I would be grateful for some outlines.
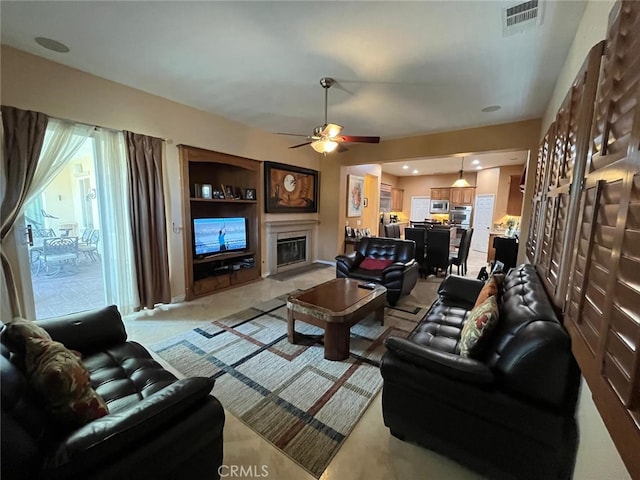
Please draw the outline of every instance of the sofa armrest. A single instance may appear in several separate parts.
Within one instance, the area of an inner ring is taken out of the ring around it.
[[[111,346],[126,341],[127,335],[119,312],[116,306],[112,305],[104,308],[60,317],[37,321],[36,323],[43,328],[51,335],[52,339],[61,343],[70,349],[79,351],[84,354],[102,351]]]
[[[416,263],[415,259],[410,259],[410,260],[405,263],[406,262],[401,262],[397,261],[387,266],[382,272],[383,276],[391,272],[396,271],[402,271],[410,267]]]
[[[394,355],[417,366],[430,370],[454,379],[470,383],[486,385],[493,383],[495,378],[493,372],[483,363],[477,360],[438,350],[424,346],[403,338],[395,337],[388,337],[384,342],[385,347]]]
[[[454,302],[460,302],[466,306],[473,307],[480,292],[484,285],[484,282],[476,279],[472,279],[456,275],[449,275],[442,282],[438,290],[438,294],[444,299]]]
[[[339,269],[343,271],[350,271],[354,269],[361,263],[364,258],[358,251],[354,251],[346,254],[339,255],[335,257],[336,263]]]
[[[47,468],[64,469],[67,464],[82,464],[84,468],[92,469],[110,458],[115,458],[128,448],[132,449],[149,442],[151,438],[162,434],[162,427],[175,424],[177,416],[194,411],[194,406],[208,397],[213,386],[214,380],[202,377],[195,377],[179,380],[133,405],[129,409],[94,420],[73,432],[59,444],[47,461]],[[220,407],[220,418],[212,421],[224,421],[224,410]],[[211,397],[211,401],[218,401]]]

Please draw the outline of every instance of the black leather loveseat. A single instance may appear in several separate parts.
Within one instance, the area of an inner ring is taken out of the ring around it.
[[[357,249],[349,254],[336,256],[336,272],[337,278],[345,277],[357,279],[369,282],[376,282],[387,288],[387,300],[390,305],[395,305],[401,296],[409,294],[416,284],[419,274],[419,266],[414,258],[415,242],[408,240],[404,240],[382,237],[365,237],[361,241]],[[366,261],[388,263],[381,268],[363,268]]]
[[[128,341],[123,323],[115,305],[100,310],[37,322],[53,339],[82,354],[82,361],[89,372],[91,385],[107,404],[109,414],[70,431],[60,431],[42,406],[22,371],[20,353],[9,353],[9,342],[3,329],[0,360],[1,372],[1,439],[2,479],[45,479],[49,480],[64,479],[172,479],[181,478],[218,479],[218,467],[222,464],[224,411],[217,399],[209,395],[214,383],[206,378],[179,379],[159,365],[140,344]]]
[[[462,326],[483,284],[479,281],[456,276],[448,276],[440,286],[439,295],[426,316],[407,339],[391,337],[384,341],[388,351],[383,356],[381,370],[384,380],[382,401],[384,421],[394,436],[414,442],[450,457],[491,478],[528,479],[570,479],[572,474],[577,446],[577,428],[574,416],[579,386],[579,371],[571,353],[569,336],[559,323],[533,265],[522,265],[507,274],[499,301],[499,320],[483,351],[474,358],[460,356],[459,340]]]

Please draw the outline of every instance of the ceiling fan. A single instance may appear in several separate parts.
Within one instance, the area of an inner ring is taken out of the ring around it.
[[[339,135],[343,128],[343,126],[327,122],[328,89],[335,84],[335,79],[328,77],[324,77],[319,81],[325,92],[324,113],[324,124],[316,127],[315,128],[312,135],[305,135],[285,133],[278,133],[282,135],[303,136],[307,137],[307,141],[303,143],[291,146],[290,149],[310,145],[316,152],[325,154],[333,152],[337,149],[339,152],[348,150],[342,143],[380,143],[380,137],[376,136],[353,136]]]

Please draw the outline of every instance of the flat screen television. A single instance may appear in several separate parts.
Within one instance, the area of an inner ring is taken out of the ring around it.
[[[223,252],[238,251],[245,250],[248,244],[247,237],[247,222],[245,217],[215,217],[210,218],[193,218],[194,255],[198,258],[209,255]]]

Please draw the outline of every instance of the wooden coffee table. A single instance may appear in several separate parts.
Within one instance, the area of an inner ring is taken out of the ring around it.
[[[377,319],[383,326],[384,318],[384,308],[386,301],[386,288],[378,284],[373,290],[364,289],[357,286],[364,281],[345,278],[337,278],[299,293],[291,295],[287,298],[288,321],[288,342],[296,343],[295,321],[299,320],[324,329],[324,358],[330,360],[343,360],[349,357],[350,327],[374,311]]]

